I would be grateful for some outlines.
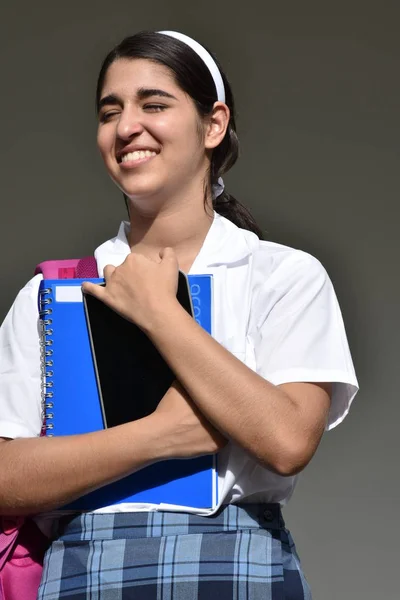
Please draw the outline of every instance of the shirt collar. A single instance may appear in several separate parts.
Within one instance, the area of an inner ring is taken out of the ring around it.
[[[214,211],[214,219],[198,255],[195,260],[192,269],[198,272],[203,268],[224,265],[228,266],[241,261],[248,257],[253,251],[255,245],[259,243],[258,237],[253,233],[238,227],[229,220]]]
[[[214,218],[200,251],[193,264],[190,272],[201,273],[205,268],[223,265],[230,265],[242,261],[250,255],[259,241],[258,237],[253,233],[239,228],[227,219],[214,212]],[[127,235],[129,231],[129,222],[123,221],[120,225],[117,237],[107,241],[97,248],[94,254],[98,265],[99,275],[102,276],[104,268],[108,263],[118,267],[123,262],[130,251]]]

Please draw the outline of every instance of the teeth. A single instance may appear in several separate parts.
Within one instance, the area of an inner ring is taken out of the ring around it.
[[[156,152],[148,150],[142,150],[138,151],[130,152],[122,156],[121,162],[133,161],[151,157],[156,155]]]

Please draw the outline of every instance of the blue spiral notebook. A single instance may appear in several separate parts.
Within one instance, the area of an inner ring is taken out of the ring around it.
[[[97,366],[92,351],[81,286],[84,280],[102,284],[104,279],[68,279],[64,280],[42,280],[39,291],[39,309],[42,337],[42,390],[47,434],[56,436],[88,433],[104,428],[101,393],[96,370]],[[72,510],[91,510],[114,504],[129,502],[208,509],[216,507],[217,501],[217,471],[215,454],[192,459],[163,461],[147,467],[131,475],[82,497],[64,508]],[[212,333],[212,275],[188,275],[194,318],[207,332]]]

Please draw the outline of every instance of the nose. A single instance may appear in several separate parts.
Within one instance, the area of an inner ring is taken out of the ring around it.
[[[134,136],[136,136],[143,132],[144,128],[139,119],[136,111],[132,110],[124,110],[121,114],[118,124],[117,129],[117,135],[120,139],[124,140],[128,140]]]

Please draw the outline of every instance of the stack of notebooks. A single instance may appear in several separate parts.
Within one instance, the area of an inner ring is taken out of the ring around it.
[[[58,436],[87,433],[141,418],[151,413],[176,377],[151,342],[137,326],[124,319],[92,296],[86,296],[84,303],[81,287],[84,280],[100,284],[104,283],[103,279],[42,280],[39,292],[39,309],[42,333],[42,393],[45,411],[47,435]],[[114,504],[130,502],[207,509],[214,508],[217,503],[217,472],[215,455],[206,455],[198,458],[162,461],[142,469],[131,475],[82,497],[64,508],[82,511],[96,509]],[[185,307],[205,330],[212,334],[212,275],[188,275],[190,295],[189,305]]]

